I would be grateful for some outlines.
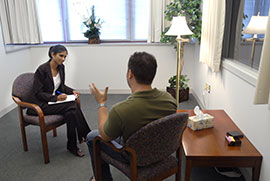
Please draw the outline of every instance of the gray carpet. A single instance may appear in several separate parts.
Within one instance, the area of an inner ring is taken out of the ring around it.
[[[74,156],[66,150],[66,127],[62,126],[56,130],[58,131],[58,137],[53,137],[52,132],[47,133],[48,144],[49,148],[50,160],[50,164],[45,164],[44,165],[39,127],[30,126],[26,128],[26,132],[28,144],[28,152],[24,152],[23,148],[19,123],[18,111],[17,108],[0,118],[0,181],[79,181],[88,181],[92,174],[89,154],[85,143],[78,146],[87,154],[81,158]],[[81,97],[81,103],[82,109],[89,124],[91,129],[97,129],[97,106],[92,95],[84,94]],[[218,174],[217,174],[213,168],[195,168],[192,170],[191,181],[198,181],[205,180],[212,181],[225,181],[234,180]],[[107,104],[109,109],[115,103],[125,99],[129,95],[115,95],[113,94],[108,96],[108,100]],[[180,104],[181,109],[193,109],[197,104],[193,96],[191,94],[189,101]],[[112,173],[115,181],[129,180],[125,176],[116,169],[112,168]],[[174,177],[170,177],[167,181],[174,180]],[[241,177],[240,179],[234,179],[235,180],[245,180]]]

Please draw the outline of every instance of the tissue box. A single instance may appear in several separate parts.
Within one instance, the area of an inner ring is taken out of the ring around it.
[[[188,120],[188,124],[187,126],[193,130],[200,130],[202,129],[214,127],[214,117],[208,114],[203,114],[203,119],[197,119],[196,116],[190,116]]]

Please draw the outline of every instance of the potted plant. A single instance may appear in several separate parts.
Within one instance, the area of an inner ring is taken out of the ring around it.
[[[83,33],[86,38],[88,38],[88,43],[91,44],[96,43],[100,43],[100,39],[99,34],[100,36],[100,30],[102,23],[101,19],[96,17],[95,14],[95,8],[96,7],[92,6],[91,11],[92,12],[90,17],[83,22],[83,23],[87,28],[86,32]]]
[[[189,98],[189,88],[187,82],[188,84],[189,78],[188,79],[187,75],[181,75],[180,78],[180,83],[179,81],[180,86],[179,91],[179,102],[183,102],[188,100]],[[175,75],[171,77],[170,78],[168,81],[170,85],[169,86],[168,88],[167,86],[167,92],[169,92],[175,99],[176,97],[176,75]]]

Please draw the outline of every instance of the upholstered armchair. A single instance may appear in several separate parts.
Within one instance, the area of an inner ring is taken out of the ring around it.
[[[28,151],[27,140],[25,131],[25,127],[29,125],[39,126],[40,128],[41,137],[43,152],[44,160],[45,164],[49,163],[49,153],[48,148],[47,137],[46,133],[51,130],[53,130],[53,136],[57,136],[56,128],[66,123],[62,115],[44,115],[42,110],[38,105],[31,103],[32,97],[33,96],[32,92],[34,76],[34,73],[25,73],[20,75],[14,80],[12,90],[12,97],[18,107],[20,124],[21,131],[24,151]],[[34,110],[38,116],[28,115],[22,109],[29,108]],[[78,102],[80,101],[78,98]]]
[[[176,180],[181,180],[181,169],[182,147],[181,141],[183,132],[187,124],[188,114],[184,113],[176,113],[171,115],[161,118],[150,123],[138,130],[133,135],[129,137],[124,146],[119,148],[110,142],[104,142],[100,136],[97,136],[94,140],[95,175],[98,181],[102,181],[101,174],[101,165],[103,161],[112,165],[121,171],[131,180],[162,180],[176,173]],[[123,163],[114,159],[101,150],[100,144],[105,144],[109,146],[114,150],[118,152],[124,152],[128,154],[130,162],[129,164]],[[176,152],[176,156],[171,155]]]

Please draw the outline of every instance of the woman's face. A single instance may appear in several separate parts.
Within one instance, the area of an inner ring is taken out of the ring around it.
[[[56,54],[52,53],[52,61],[53,61],[59,65],[60,65],[65,61],[67,54],[67,52],[65,51],[61,52],[60,52]]]

